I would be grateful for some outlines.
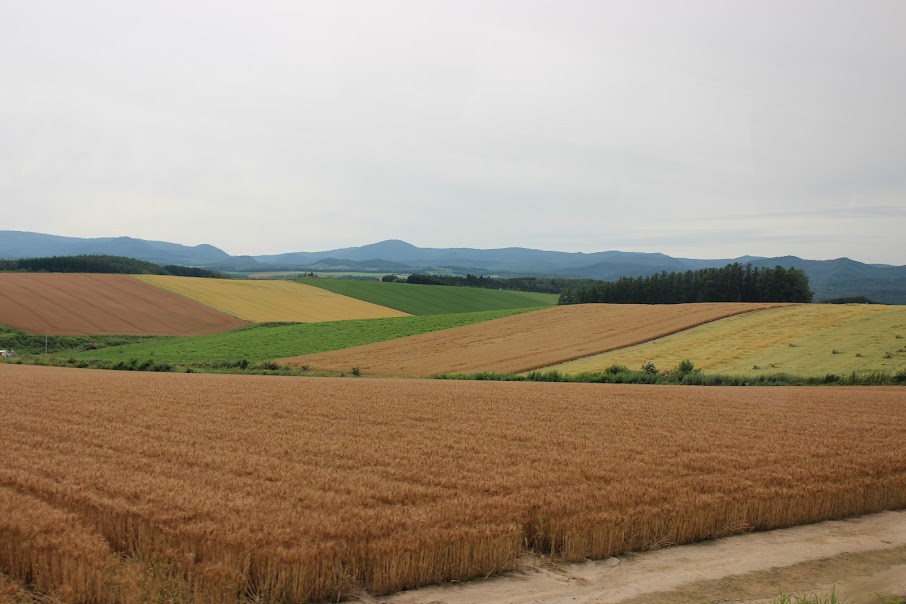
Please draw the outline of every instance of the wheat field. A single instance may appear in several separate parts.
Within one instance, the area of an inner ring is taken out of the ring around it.
[[[728,318],[642,344],[549,367],[565,373],[598,372],[614,365],[623,365],[635,370],[648,360],[659,368],[668,370],[684,359],[691,359],[696,366],[709,373],[756,375],[781,372],[805,376],[844,375],[854,371],[880,371],[895,372],[906,369],[906,307],[875,305],[822,305],[787,306]]]
[[[703,303],[668,305],[595,304],[559,306],[477,324],[350,348],[277,360],[279,363],[298,366],[307,365],[313,369],[346,372],[355,366],[365,375],[403,377],[426,377],[444,372],[465,373],[484,371],[503,372],[521,372],[640,343],[733,315],[762,311],[778,305],[749,303]]]
[[[906,506],[906,458],[901,441],[906,419],[906,391],[899,388],[714,388],[401,380],[333,379],[89,371],[0,364],[0,572],[71,602],[147,602],[154,590],[183,594],[172,601],[225,601],[299,602],[385,593],[413,586],[493,574],[512,568],[526,548],[569,561]]]
[[[138,275],[139,279],[191,299],[250,322],[318,322],[353,319],[364,319],[409,316],[407,313],[341,295],[319,288],[287,280],[237,280],[150,275]]]

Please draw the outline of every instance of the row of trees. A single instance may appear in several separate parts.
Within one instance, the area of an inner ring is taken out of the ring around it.
[[[175,265],[162,266],[158,264],[126,257],[107,255],[79,255],[75,256],[59,256],[10,260],[0,260],[0,271],[42,272],[63,273],[100,273],[168,275],[223,278],[229,278],[227,274],[200,268]]]
[[[464,277],[460,276],[413,274],[407,278],[406,282],[416,284],[461,286],[508,290],[560,294],[564,289],[592,285],[598,281],[588,279],[579,279],[548,277],[512,277],[504,278],[469,274]]]
[[[733,263],[721,268],[709,268],[693,271],[667,273],[663,272],[645,277],[624,277],[612,282],[601,281],[564,289],[561,293],[558,304],[596,303],[629,303],[662,304],[700,302],[811,302],[813,294],[809,288],[808,278],[804,271],[792,268],[786,269],[779,265],[773,268],[758,268],[748,264]]]

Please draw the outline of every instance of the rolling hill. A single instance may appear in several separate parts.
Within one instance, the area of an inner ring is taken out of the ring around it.
[[[121,237],[84,239],[15,231],[0,231],[0,259],[77,254],[106,254],[126,256],[164,264],[181,264],[227,271],[248,272],[284,271],[315,272],[348,271],[374,273],[415,273],[476,274],[510,276],[556,276],[612,280],[624,276],[646,276],[654,273],[692,270],[724,266],[730,262],[751,263],[756,266],[777,266],[801,268],[809,277],[816,301],[840,297],[862,295],[879,302],[893,304],[906,304],[906,266],[868,264],[845,258],[826,260],[810,260],[791,256],[763,257],[745,256],[722,259],[675,258],[664,254],[609,251],[588,253],[551,251],[514,247],[493,249],[451,248],[423,248],[398,240],[389,240],[361,246],[320,251],[251,256],[233,256],[211,245],[186,246],[164,242]]]
[[[541,294],[466,287],[423,285],[369,281],[318,278],[299,280],[306,284],[415,315],[455,313],[543,307],[556,304],[558,296],[551,294]]]
[[[645,361],[652,361],[659,369],[670,369],[684,359],[692,360],[697,367],[710,374],[758,375],[784,373],[802,376],[847,375],[853,371],[879,371],[895,372],[906,369],[906,308],[897,306],[869,305],[795,305],[731,317],[638,345],[546,368],[569,374],[603,371],[615,364],[638,370]]]
[[[277,360],[279,364],[294,366],[306,365],[316,370],[347,371],[356,366],[363,375],[402,377],[425,377],[441,373],[501,372],[505,373],[526,371],[643,342],[726,317],[776,306],[769,304],[724,303],[653,305],[608,305],[598,304],[559,306],[521,314],[489,322],[342,350]]]
[[[200,303],[141,281],[133,276],[113,274],[23,273],[0,273],[0,323],[34,334],[68,335],[197,335],[223,332],[249,325],[245,321]]]

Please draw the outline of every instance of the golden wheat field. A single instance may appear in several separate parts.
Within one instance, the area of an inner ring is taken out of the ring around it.
[[[71,602],[232,601],[249,596],[263,602],[335,599],[491,574],[511,569],[526,548],[574,560],[906,506],[906,450],[901,446],[906,419],[906,390],[898,388],[712,388],[575,384],[343,379],[105,372],[0,364],[0,572]]]
[[[308,365],[311,369],[345,372],[357,367],[362,374],[401,377],[425,377],[444,372],[465,373],[482,371],[503,372],[521,372],[640,343],[729,316],[772,308],[777,304],[704,303],[667,305],[594,304],[559,306],[478,324],[335,351],[282,359],[277,362],[295,366]]]
[[[742,374],[787,373],[806,376],[822,376],[829,373],[847,374],[853,371],[897,371],[906,369],[906,307],[875,305],[820,305],[787,306],[728,318],[646,343],[549,367],[567,373],[602,371],[613,365],[623,365],[636,370],[646,361],[652,361],[658,368],[669,369],[685,358],[692,360],[696,366],[709,373]]]
[[[286,280],[239,280],[147,275],[140,275],[140,279],[245,320],[253,322],[317,322],[352,319],[364,319],[409,316],[403,312],[331,292],[323,289]]]

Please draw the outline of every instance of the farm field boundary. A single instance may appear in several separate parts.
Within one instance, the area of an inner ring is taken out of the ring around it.
[[[283,356],[322,352],[467,325],[509,316],[524,311],[509,310],[443,315],[414,316],[280,325],[261,324],[226,333],[200,337],[165,339],[142,343],[103,348],[66,355],[79,361],[91,359],[126,361],[133,359],[182,364],[195,364],[216,361],[239,361],[243,359],[256,362]]]
[[[138,279],[251,322],[311,322],[408,316],[404,312],[337,294],[321,289],[286,280],[242,280],[144,275],[138,275]]]
[[[0,365],[0,436],[9,454],[0,468],[0,485],[14,509],[35,510],[66,546],[53,549],[62,572],[50,578],[50,589],[80,600],[104,599],[97,587],[125,577],[120,569],[104,570],[112,557],[167,558],[198,600],[234,601],[242,595],[298,601],[387,593],[419,585],[488,575],[514,568],[525,549],[565,562],[906,507],[906,463],[900,447],[906,414],[906,393],[892,388],[685,388],[575,384],[449,382],[434,380],[375,380],[129,373]],[[0,514],[0,572],[22,580],[42,567],[42,543],[22,538],[22,528],[35,520]],[[22,508],[22,497],[38,502]]]
[[[299,366],[304,364],[318,370],[345,371],[357,366],[363,374],[400,377],[425,377],[442,373],[469,373],[478,371],[518,373],[643,342],[733,315],[772,308],[774,304],[706,303],[671,305],[619,305],[596,304],[561,306],[535,311],[487,323],[321,354],[281,359],[277,363]]]
[[[64,335],[200,335],[227,331],[248,325],[246,321],[140,281],[128,275],[110,274],[33,273],[0,273],[0,322],[19,330],[35,334]]]
[[[706,373],[714,373],[759,376],[782,372],[803,376],[845,375],[854,372],[896,372],[906,370],[906,307],[874,305],[832,305],[816,304],[775,308],[752,315],[735,316],[635,346],[552,366],[547,369],[566,374],[603,371],[615,364],[637,369],[647,360],[662,368],[671,367],[688,358]]]
[[[336,293],[407,312],[414,315],[456,313],[525,308],[540,308],[556,305],[558,295],[467,287],[411,284],[401,283],[321,278],[313,279],[303,279],[298,282],[332,291]]]

